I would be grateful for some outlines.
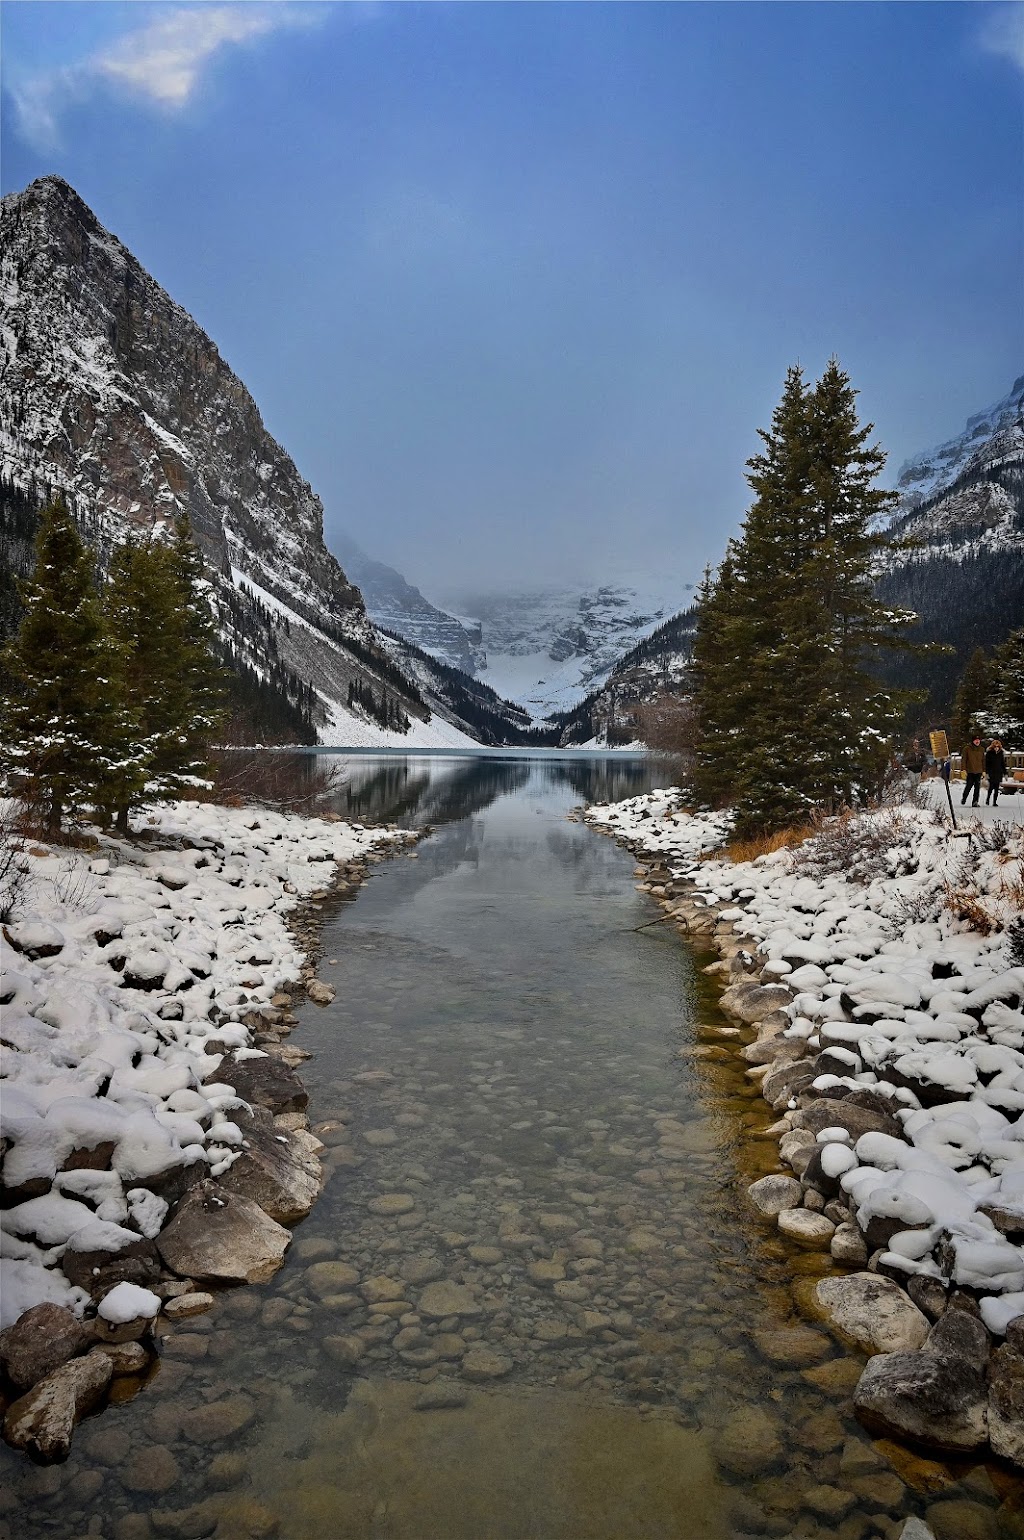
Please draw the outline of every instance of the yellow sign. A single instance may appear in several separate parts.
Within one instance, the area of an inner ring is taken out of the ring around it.
[[[930,738],[931,752],[936,760],[941,762],[949,758],[949,749],[947,736],[944,731],[931,731]]]

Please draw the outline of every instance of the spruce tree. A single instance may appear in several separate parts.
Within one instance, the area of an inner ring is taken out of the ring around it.
[[[38,807],[47,830],[57,836],[65,819],[75,819],[88,807],[106,814],[126,791],[141,781],[144,758],[136,721],[125,703],[123,657],[107,627],[95,588],[93,562],[64,503],[58,499],[43,510],[35,545],[36,560],[32,578],[20,585],[24,614],[19,631],[4,655],[11,686],[3,707],[3,760],[16,789]]]
[[[991,681],[987,703],[981,715],[985,730],[1005,740],[1006,746],[1015,749],[1024,749],[1024,627],[1012,632],[993,654],[991,670]]]
[[[910,694],[881,687],[868,668],[882,647],[907,647],[898,632],[916,617],[884,606],[874,597],[873,576],[886,539],[876,525],[893,496],[872,486],[885,460],[857,419],[854,389],[833,359],[815,388],[809,390],[798,367],[790,369],[769,430],[759,430],[765,448],[748,462],[748,480],[755,495],[739,538],[731,543],[721,570],[700,596],[694,658],[695,697],[702,727],[693,787],[703,800],[735,803],[740,833],[767,832],[807,816],[816,807],[832,808],[867,792],[880,778]]]
[[[991,694],[993,681],[992,668],[982,646],[977,646],[971,654],[956,689],[952,726],[953,738],[952,747],[956,750],[966,744],[978,722]]]

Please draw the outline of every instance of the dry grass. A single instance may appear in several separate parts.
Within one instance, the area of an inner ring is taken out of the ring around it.
[[[803,825],[789,827],[772,833],[731,842],[726,848],[726,854],[729,860],[736,864],[751,862],[762,856],[773,854],[780,850],[794,848],[821,833],[820,823],[810,822]]]

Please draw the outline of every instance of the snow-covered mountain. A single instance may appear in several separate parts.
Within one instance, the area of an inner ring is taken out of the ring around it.
[[[267,433],[252,397],[190,315],[179,307],[63,180],[48,176],[0,202],[0,545],[9,568],[24,569],[34,509],[57,490],[63,493],[102,564],[125,538],[159,531],[187,511],[213,583],[226,655],[250,691],[272,692],[286,710],[311,712],[320,740],[329,743],[461,743],[502,737],[510,714],[481,687],[452,706],[462,684],[382,637],[367,614],[362,597],[324,543],[322,504],[282,447]],[[473,721],[459,714],[468,701]]]
[[[978,471],[987,476],[1001,466],[1020,465],[1024,454],[1024,375],[1020,375],[1002,399],[987,409],[968,418],[963,431],[951,440],[911,458],[900,467],[895,488],[900,494],[900,515],[910,514],[926,503],[932,503],[966,476]]]
[[[434,605],[396,569],[373,559],[348,534],[336,533],[331,541],[348,575],[361,591],[368,614],[376,625],[403,638],[450,666],[472,675],[477,672],[485,661],[481,647],[479,626],[468,625]]]
[[[687,602],[686,595],[693,585],[676,579],[660,584],[627,574],[604,586],[567,585],[523,592],[461,596],[452,605],[462,614],[479,617],[481,641],[486,660],[480,676],[501,696],[519,701],[536,720],[569,709],[601,684],[619,659]]]

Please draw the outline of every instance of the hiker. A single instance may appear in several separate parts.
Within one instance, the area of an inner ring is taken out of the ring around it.
[[[912,743],[911,749],[904,759],[904,767],[906,771],[919,777],[926,767],[926,755],[921,747],[919,739],[915,738]]]
[[[985,755],[985,769],[988,785],[985,802],[989,805],[990,797],[992,806],[997,806],[1000,786],[1006,772],[1006,757],[1000,740],[993,738]]]
[[[961,763],[966,776],[963,794],[961,799],[962,805],[966,804],[969,794],[973,791],[972,807],[979,806],[981,775],[985,768],[986,756],[980,733],[974,728],[969,742],[961,750]]]

